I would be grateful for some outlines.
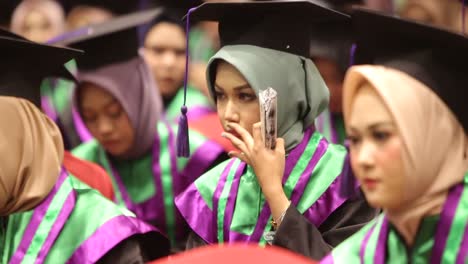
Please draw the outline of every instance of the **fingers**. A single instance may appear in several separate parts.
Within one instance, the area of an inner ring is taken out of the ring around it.
[[[276,152],[280,153],[285,154],[285,143],[283,138],[278,138],[276,139],[276,143],[275,152]]]
[[[242,140],[246,145],[249,148],[253,147],[254,141],[252,137],[248,131],[238,124],[234,123],[228,123],[227,125],[228,127],[233,129],[241,138]]]
[[[257,146],[262,145],[264,144],[263,139],[261,133],[261,123],[259,122],[253,125],[252,131],[254,143]]]
[[[230,133],[226,132],[221,133],[222,137],[226,138],[231,141],[232,144],[238,149],[245,153],[248,153],[248,150],[246,144],[241,140],[236,137]]]

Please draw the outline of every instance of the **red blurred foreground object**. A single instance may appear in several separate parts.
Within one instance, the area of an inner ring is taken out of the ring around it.
[[[255,264],[266,263],[270,264],[274,263],[283,264],[309,264],[318,263],[279,247],[270,247],[262,248],[255,244],[248,245],[242,244],[230,245],[212,245],[195,249],[164,259],[152,262],[149,264],[183,264],[187,263],[194,264]]]
[[[236,149],[229,140],[228,140],[220,135],[224,130],[222,126],[217,113],[211,113],[203,116],[194,120],[189,120],[189,127],[200,133],[209,139],[219,144],[223,147],[226,152],[232,151]]]

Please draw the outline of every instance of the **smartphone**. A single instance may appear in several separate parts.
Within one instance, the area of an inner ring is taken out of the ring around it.
[[[277,92],[272,88],[270,87],[266,89],[259,92],[259,96],[260,112],[261,124],[261,128],[262,138],[266,148],[275,149],[276,145],[277,131]]]

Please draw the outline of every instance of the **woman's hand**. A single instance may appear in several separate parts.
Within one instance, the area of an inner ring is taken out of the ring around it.
[[[285,166],[285,154],[284,141],[281,137],[276,139],[276,148],[273,150],[266,148],[262,139],[260,123],[253,124],[253,137],[243,128],[239,125],[234,123],[229,123],[228,127],[232,129],[242,138],[239,139],[229,132],[224,132],[223,136],[229,139],[240,151],[233,151],[229,152],[229,156],[238,158],[250,165],[254,170],[255,174],[270,207],[274,218],[276,219],[289,207],[289,202],[282,188],[282,182]]]

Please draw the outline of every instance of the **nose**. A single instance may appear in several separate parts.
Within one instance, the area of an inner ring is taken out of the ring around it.
[[[225,121],[234,123],[238,123],[240,118],[238,110],[236,105],[232,101],[228,101],[225,108],[224,117]]]
[[[373,144],[366,142],[362,142],[362,144],[358,150],[356,154],[357,155],[357,159],[356,159],[358,166],[364,169],[369,169],[373,167],[374,165],[374,161],[375,147]]]
[[[170,68],[174,67],[174,66],[176,62],[176,54],[173,52],[165,52],[162,57],[162,65],[166,68]]]
[[[107,118],[101,118],[98,120],[97,129],[98,127],[98,132],[101,136],[105,137],[112,133],[113,129],[113,125],[112,121]]]

